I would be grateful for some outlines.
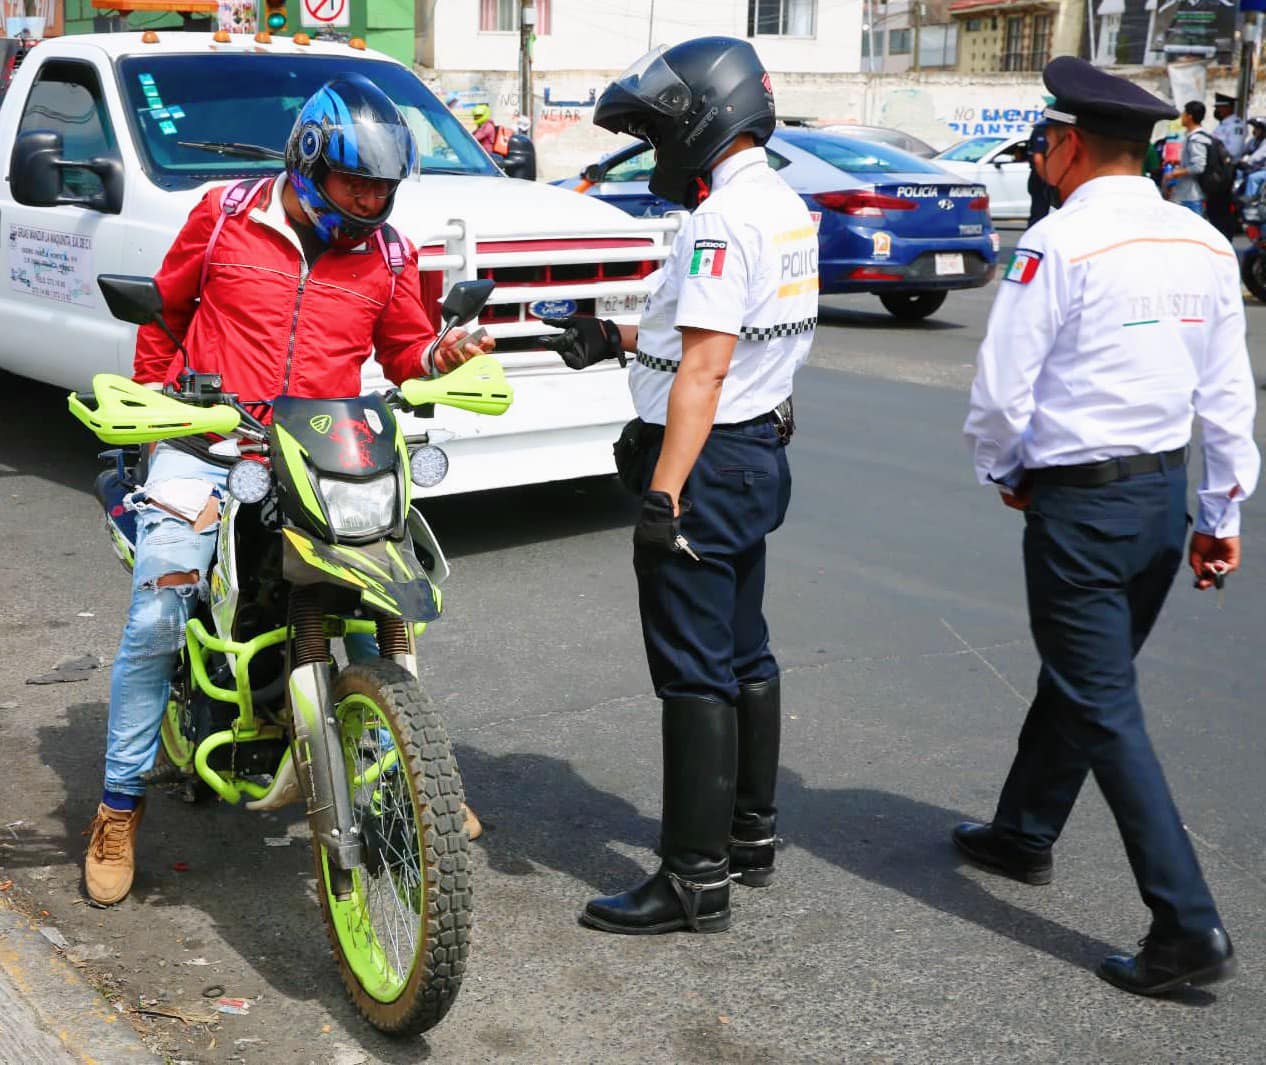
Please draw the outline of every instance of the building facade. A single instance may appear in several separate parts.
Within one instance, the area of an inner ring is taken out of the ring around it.
[[[957,24],[949,20],[949,0],[864,0],[861,57],[861,73],[903,73],[913,70],[932,70],[955,69],[957,65]]]
[[[863,0],[710,0],[698,4],[669,0],[535,0],[537,24],[532,56],[535,71],[622,70],[651,48],[709,34],[749,38],[770,71],[812,73],[855,72],[861,68],[860,46]],[[519,67],[519,0],[417,0],[417,62],[441,75],[448,71],[513,71]]]
[[[1054,0],[955,0],[950,6],[950,17],[959,26],[957,70],[967,73],[988,73],[1040,71],[1052,56],[1052,45],[1060,4]]]

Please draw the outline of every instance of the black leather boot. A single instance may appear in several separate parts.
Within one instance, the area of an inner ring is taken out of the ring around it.
[[[676,931],[717,932],[728,929],[730,921],[727,843],[735,799],[736,719],[734,706],[700,698],[677,698],[664,700],[662,725],[664,784],[660,869],[643,883],[619,895],[590,900],[580,918],[583,924],[605,931],[629,934],[658,934]]]
[[[780,748],[780,680],[776,677],[767,681],[741,685],[737,704],[738,752],[735,807],[729,849],[731,879],[750,887],[764,887],[771,882],[774,870],[776,815],[774,800]]]

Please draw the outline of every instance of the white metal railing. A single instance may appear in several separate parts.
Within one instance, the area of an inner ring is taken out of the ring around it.
[[[679,230],[684,213],[675,212],[660,218],[616,220],[591,231],[548,229],[535,226],[489,233],[478,232],[471,219],[450,219],[445,225],[415,239],[422,253],[420,264],[424,270],[443,270],[445,291],[457,281],[477,279],[481,270],[540,266],[583,265],[633,261],[661,263],[669,255],[673,236]],[[494,291],[489,302],[494,305],[529,304],[541,301],[643,296],[648,292],[645,278],[584,281],[568,280],[529,285],[505,284]],[[519,321],[488,323],[486,327],[491,336],[507,339],[540,336],[555,332],[523,311]],[[479,242],[490,243],[549,242],[549,246],[533,250],[479,252]],[[540,349],[505,356],[507,369],[526,369],[539,361],[538,354],[557,357]],[[555,246],[555,242],[633,239],[649,242],[604,248]],[[613,315],[617,321],[636,321],[636,311]]]
[[[680,228],[682,213],[675,211],[662,218],[629,219],[625,222],[604,222],[600,229],[582,232],[535,228],[480,233],[468,219],[450,219],[443,227],[414,238],[423,254],[423,265],[427,270],[443,269],[446,287],[457,281],[475,279],[481,268],[584,264],[628,261],[633,258],[662,262],[668,255],[672,236]],[[533,251],[478,253],[478,242],[568,241],[648,238],[652,242],[643,248],[633,245],[608,248],[551,247]],[[534,286],[534,298],[575,298],[552,294],[555,289],[587,287],[582,283],[561,282],[556,286]],[[497,299],[494,293],[493,302],[508,303],[510,299]],[[433,250],[437,245],[443,248],[442,252]]]

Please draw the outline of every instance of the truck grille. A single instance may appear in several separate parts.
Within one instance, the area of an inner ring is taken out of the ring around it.
[[[659,263],[638,257],[638,250],[652,248],[651,241],[639,238],[579,238],[556,240],[491,241],[477,243],[478,256],[500,253],[558,251],[561,262],[544,265],[478,268],[478,277],[494,280],[498,285],[541,290],[538,299],[550,299],[550,289],[561,285],[572,287],[589,282],[641,280],[654,271]],[[480,324],[493,325],[535,321],[528,309],[531,301],[504,304],[490,304],[480,316]],[[432,246],[420,248],[423,270],[423,300],[430,308],[442,295],[443,280],[440,271],[425,271],[425,256],[440,253],[444,249]],[[611,262],[589,263],[566,262],[568,251],[629,248],[629,258]],[[498,338],[497,351],[505,354],[539,349],[535,336]],[[577,304],[576,314],[593,315],[596,309],[596,299],[573,296],[569,297]]]

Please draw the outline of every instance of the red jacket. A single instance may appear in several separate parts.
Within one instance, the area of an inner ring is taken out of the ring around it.
[[[191,213],[166,256],[155,279],[164,300],[164,318],[188,350],[194,371],[221,373],[225,391],[236,393],[243,402],[269,401],[282,394],[305,398],[337,398],[361,395],[361,364],[374,352],[389,379],[397,384],[422,372],[421,356],[436,333],[423,307],[416,249],[408,245],[404,271],[394,276],[374,240],[353,250],[328,249],[308,272],[296,236],[289,230],[279,201],[280,183],[269,185],[224,222],[213,248],[204,291],[199,292],[207,243],[219,215],[223,188],[211,188]],[[179,352],[155,324],[139,329],[133,375],[140,383],[173,382],[183,366]]]

